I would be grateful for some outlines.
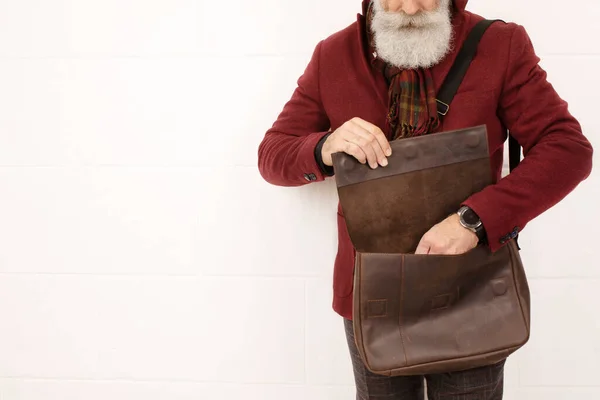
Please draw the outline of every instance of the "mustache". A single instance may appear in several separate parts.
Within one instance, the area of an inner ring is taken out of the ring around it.
[[[422,12],[412,15],[405,14],[404,12],[388,12],[384,11],[380,12],[381,20],[386,26],[399,28],[410,27],[426,27],[439,24],[443,21],[443,16],[438,11]]]
[[[394,11],[385,11],[378,0],[374,0],[374,12],[379,16],[379,20],[383,27],[390,29],[397,28],[423,28],[436,25],[443,24],[448,17],[448,11],[449,1],[440,1],[438,9],[431,11],[420,11],[413,15],[409,15],[402,11],[392,12]]]

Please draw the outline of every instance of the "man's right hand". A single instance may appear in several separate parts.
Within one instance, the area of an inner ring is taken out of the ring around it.
[[[354,157],[363,164],[368,163],[373,170],[380,165],[384,167],[388,165],[388,161],[386,156],[390,156],[392,152],[390,144],[381,129],[374,125],[357,117],[355,117],[345,123],[332,133],[326,140],[322,148],[322,155],[323,163],[328,166],[333,166],[332,154],[338,152],[344,152]]]

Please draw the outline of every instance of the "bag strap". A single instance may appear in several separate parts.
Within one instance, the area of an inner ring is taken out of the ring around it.
[[[521,146],[513,136],[509,134],[509,167],[511,172],[518,166],[521,160]]]
[[[467,37],[437,95],[436,99],[438,111],[440,118],[444,116],[449,112],[451,103],[461,84],[476,53],[480,41],[486,31],[496,21],[505,22],[501,20],[483,20],[476,24]],[[509,134],[509,163],[511,172],[516,168],[521,159],[521,148],[518,142]]]

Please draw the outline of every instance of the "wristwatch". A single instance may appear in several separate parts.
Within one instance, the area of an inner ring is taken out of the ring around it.
[[[458,211],[459,221],[462,226],[476,234],[480,241],[480,242],[484,242],[486,237],[485,230],[483,226],[482,222],[478,215],[468,206],[462,206]]]

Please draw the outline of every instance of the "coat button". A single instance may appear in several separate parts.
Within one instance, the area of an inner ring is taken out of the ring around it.
[[[311,173],[312,174],[304,174],[304,176],[305,180],[310,181],[308,182],[317,180],[317,178],[315,174]]]

